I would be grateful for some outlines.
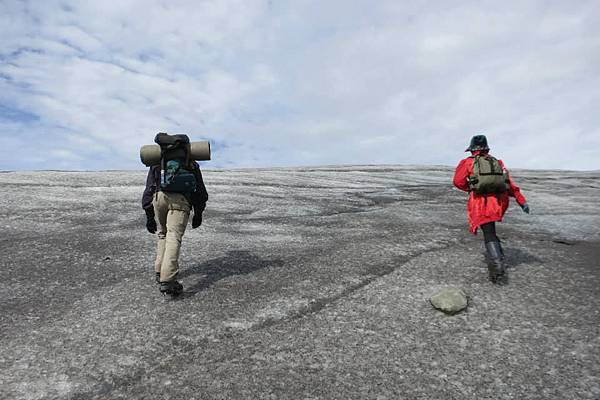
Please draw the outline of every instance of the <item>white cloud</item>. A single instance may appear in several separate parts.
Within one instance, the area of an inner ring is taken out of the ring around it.
[[[27,160],[23,168],[138,168],[137,150],[159,131],[188,132],[195,138],[211,138],[215,143],[214,166],[378,163],[456,163],[473,134],[488,133],[492,148],[512,167],[599,169],[597,155],[600,150],[600,121],[597,113],[600,61],[600,30],[595,22],[600,16],[600,6],[594,1],[559,3],[540,1],[500,3],[363,1],[285,2],[221,0],[209,1],[130,1],[118,2],[39,2],[3,1],[0,7],[0,135],[22,149],[35,142],[36,157],[29,151],[2,150],[0,168],[12,169],[17,160]]]

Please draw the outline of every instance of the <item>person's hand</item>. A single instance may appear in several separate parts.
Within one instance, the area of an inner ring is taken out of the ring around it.
[[[530,209],[527,203],[524,203],[521,207],[523,211],[527,214],[531,213],[530,212]]]
[[[147,218],[146,227],[148,231],[152,234],[156,233],[157,229],[157,224],[155,220],[155,216],[154,211],[153,209],[145,209]]]
[[[198,212],[194,211],[194,214],[192,220],[192,229],[194,229],[202,225],[202,212]]]
[[[146,227],[149,233],[153,234],[156,233],[157,229],[157,224],[154,218],[149,218],[149,217],[147,218]]]

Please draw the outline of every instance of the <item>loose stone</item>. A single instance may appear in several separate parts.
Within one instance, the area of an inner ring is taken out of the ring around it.
[[[437,309],[451,315],[459,312],[466,308],[468,304],[468,300],[464,291],[459,288],[448,287],[442,289],[436,294],[430,298],[431,305]]]

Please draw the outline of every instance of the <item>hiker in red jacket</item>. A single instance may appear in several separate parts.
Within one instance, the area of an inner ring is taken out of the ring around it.
[[[464,151],[470,151],[472,155],[460,161],[455,171],[453,183],[458,189],[469,192],[469,198],[467,204],[467,213],[471,232],[476,234],[479,227],[483,231],[486,250],[488,255],[488,267],[490,280],[495,283],[501,283],[505,274],[504,262],[504,255],[499,239],[496,235],[495,222],[501,221],[509,205],[509,197],[514,197],[525,213],[529,214],[530,210],[525,198],[521,193],[519,188],[511,179],[502,161],[497,159],[490,155],[486,137],[482,135],[477,135],[472,138],[469,147]]]

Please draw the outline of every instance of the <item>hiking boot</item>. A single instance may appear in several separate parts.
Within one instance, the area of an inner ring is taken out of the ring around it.
[[[495,241],[485,243],[486,248],[488,257],[488,266],[489,278],[491,282],[496,283],[503,283],[506,272],[504,267],[502,250],[499,242]]]
[[[178,281],[174,280],[175,281],[164,282],[160,282],[160,286],[159,288],[160,292],[164,295],[169,294],[173,296],[177,296],[183,292],[183,287]]]
[[[155,280],[157,284],[158,284],[162,283],[160,281],[160,272],[156,272],[155,275]]]

